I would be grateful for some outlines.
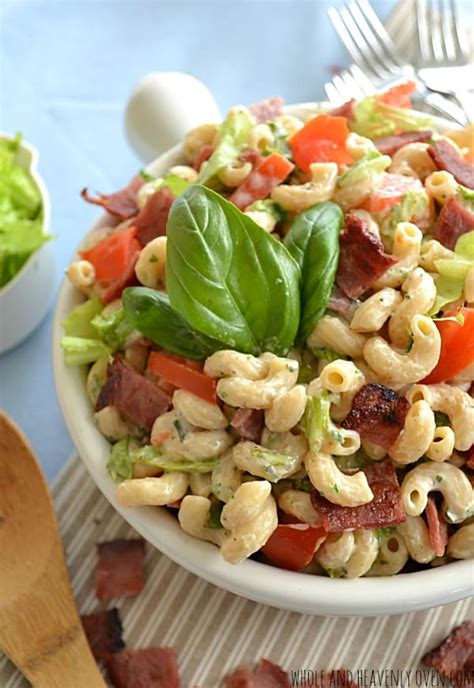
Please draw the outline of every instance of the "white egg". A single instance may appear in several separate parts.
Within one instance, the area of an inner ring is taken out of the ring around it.
[[[182,140],[187,131],[201,124],[211,122],[220,122],[222,118],[216,102],[209,90],[200,80],[188,74],[177,72],[154,72],[141,79],[131,95],[126,108],[125,127],[130,144],[142,160],[149,162]]]

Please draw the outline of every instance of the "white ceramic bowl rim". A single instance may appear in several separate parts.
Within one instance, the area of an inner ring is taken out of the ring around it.
[[[43,234],[47,233],[50,225],[50,204],[48,191],[43,180],[38,172],[39,153],[37,149],[22,138],[19,149],[25,158],[27,165],[22,165],[30,174],[41,195],[43,216],[42,225]],[[31,262],[35,255],[42,247],[40,247],[32,253],[12,279],[0,289],[0,296],[5,295],[9,290],[13,288],[27,270]],[[0,132],[0,140],[8,139],[9,140],[14,140],[15,136]]]
[[[166,509],[146,507],[127,509],[119,507],[115,498],[115,484],[105,469],[111,447],[93,423],[93,411],[85,391],[85,370],[66,367],[60,343],[62,332],[61,322],[82,299],[70,283],[64,281],[58,298],[53,329],[53,363],[56,388],[63,414],[74,442],[93,479],[114,508],[148,541],[173,560],[195,574],[220,587],[253,600],[286,609],[312,614],[376,616],[382,614],[395,614],[438,606],[464,598],[471,594],[473,585],[473,570],[471,561],[458,561],[442,567],[390,577],[345,580],[291,572],[248,559],[235,567],[224,561],[215,546],[191,537],[180,529],[177,519]],[[159,175],[172,165],[181,161],[181,147],[177,146],[155,160],[149,167],[152,173]],[[287,113],[302,115],[326,104],[301,104],[287,107]],[[91,231],[107,224],[111,219],[103,213],[94,224]],[[436,119],[439,126],[445,129],[453,127],[447,121]]]

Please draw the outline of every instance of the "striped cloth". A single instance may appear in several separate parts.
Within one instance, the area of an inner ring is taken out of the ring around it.
[[[417,685],[414,672],[422,655],[441,641],[453,627],[474,615],[474,604],[467,600],[428,611],[374,619],[317,617],[279,610],[243,599],[207,583],[175,564],[163,554],[148,545],[146,557],[146,586],[138,598],[113,601],[108,607],[119,606],[123,622],[125,640],[130,649],[157,645],[174,647],[178,655],[183,687],[216,688],[222,684],[222,677],[241,664],[254,665],[261,657],[267,657],[289,670],[309,669],[316,670],[345,667],[351,670],[412,670],[412,682],[392,683],[406,687]],[[103,497],[78,458],[73,456],[54,484],[53,493],[74,593],[81,614],[87,614],[105,607],[96,599],[94,577],[96,556],[95,543],[120,538],[138,537]],[[22,688],[29,685],[4,656],[0,661],[0,688]],[[382,682],[371,684],[367,675],[367,685],[391,685]]]

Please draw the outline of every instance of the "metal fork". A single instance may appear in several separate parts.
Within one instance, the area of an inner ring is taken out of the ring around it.
[[[418,36],[418,76],[428,88],[450,95],[454,95],[469,117],[474,116],[474,97],[468,92],[468,86],[474,87],[474,67],[470,62],[470,51],[466,34],[457,14],[457,9],[454,0],[438,0],[436,13],[432,3],[425,0],[417,0],[416,5]]]
[[[333,25],[359,70],[364,76],[377,89],[399,81],[404,81],[408,78],[416,81],[418,88],[418,108],[425,102],[431,109],[461,124],[467,123],[467,117],[461,108],[437,93],[429,93],[423,83],[417,80],[414,68],[403,60],[387,31],[375,13],[368,0],[348,0],[345,5],[339,9],[332,7],[327,10]],[[334,87],[340,91],[341,83]],[[334,92],[329,86],[330,92]]]
[[[343,71],[333,77],[332,81],[326,82],[324,87],[328,99],[332,102],[342,102],[347,101],[353,98],[357,100],[367,96],[373,95],[377,90],[373,83],[368,78],[357,65],[351,65],[348,70]]]

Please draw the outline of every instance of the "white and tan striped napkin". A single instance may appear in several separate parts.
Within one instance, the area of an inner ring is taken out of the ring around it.
[[[365,685],[399,685],[408,688],[418,685],[415,672],[422,655],[441,641],[453,627],[474,615],[474,603],[467,600],[428,611],[373,619],[317,617],[279,610],[243,599],[205,582],[174,563],[149,545],[146,556],[146,584],[141,594],[133,599],[118,600],[107,606],[119,606],[124,628],[124,638],[129,648],[157,645],[175,647],[178,657],[183,687],[217,688],[226,674],[241,664],[253,665],[262,657],[269,658],[289,670],[319,670],[344,667],[354,671],[412,670],[412,679],[399,683],[369,683]],[[74,593],[81,614],[87,614],[105,607],[95,596],[95,543],[120,538],[131,538],[137,536],[100,493],[78,457],[74,457],[63,470],[52,488]],[[28,684],[4,656],[0,661],[0,688],[24,688]]]

